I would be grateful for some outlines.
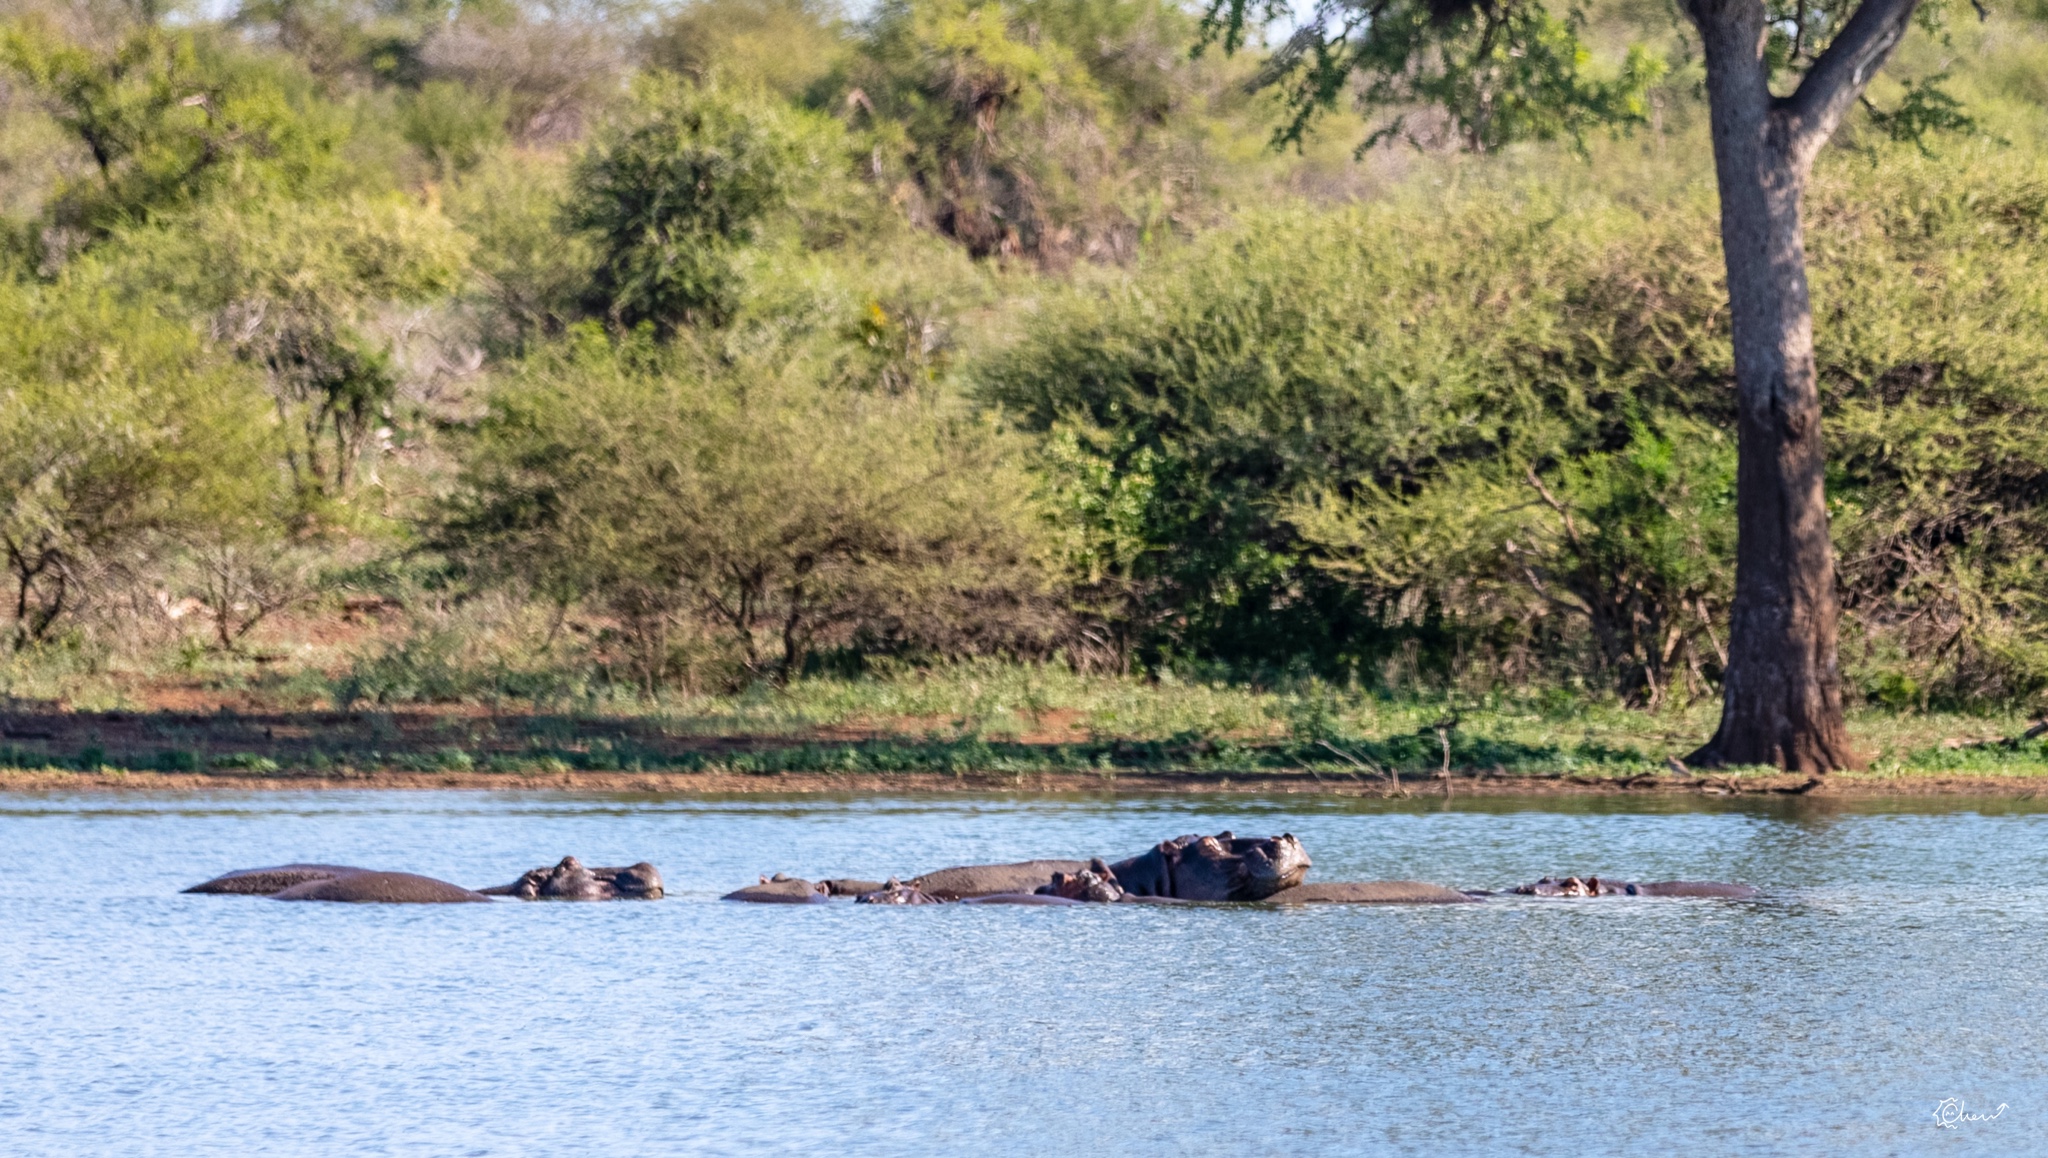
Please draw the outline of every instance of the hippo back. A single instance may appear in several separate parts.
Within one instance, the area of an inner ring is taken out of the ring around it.
[[[1306,883],[1277,892],[1265,899],[1268,903],[1283,904],[1334,903],[1359,904],[1416,904],[1473,903],[1480,899],[1462,892],[1434,884],[1412,881],[1373,881],[1359,882]]]
[[[283,901],[316,901],[358,903],[442,903],[489,902],[489,898],[478,892],[444,881],[408,873],[368,871],[302,883],[272,895],[272,899]]]
[[[1752,886],[1738,883],[1701,881],[1665,881],[1635,884],[1629,888],[1632,895],[1655,897],[1693,897],[1742,899],[1758,896],[1760,891]]]
[[[304,863],[275,866],[236,870],[183,890],[187,894],[247,895],[270,895],[300,884],[370,871],[352,866]]]
[[[745,887],[724,895],[721,899],[731,901],[759,903],[797,904],[830,902],[831,897],[822,884],[817,884],[801,879],[784,877],[774,880],[763,878],[758,884]]]
[[[1031,893],[1039,887],[1050,883],[1055,873],[1078,873],[1088,868],[1086,860],[1034,860],[1008,864],[952,867],[925,874],[908,882],[926,894],[941,900],[954,900],[998,894]]]

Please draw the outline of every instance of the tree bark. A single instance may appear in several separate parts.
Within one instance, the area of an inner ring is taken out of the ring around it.
[[[1916,0],[1865,0],[1790,97],[1773,97],[1764,53],[1767,16],[1760,0],[1687,0],[1688,13],[1702,34],[1731,314],[1738,398],[1737,563],[1721,723],[1713,739],[1686,759],[1692,765],[1770,764],[1814,774],[1859,765],[1844,724],[1837,649],[1838,603],[1824,489],[1825,462],[1800,211],[1804,186],[1819,149],[1902,35]]]

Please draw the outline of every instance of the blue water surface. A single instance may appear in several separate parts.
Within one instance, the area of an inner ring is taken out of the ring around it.
[[[181,796],[0,796],[0,1154],[617,1155],[749,1154],[1007,1155],[2048,1154],[2048,815],[2034,806],[1541,800],[1436,802],[1224,797],[1153,800],[973,796],[746,799],[436,792]],[[981,861],[1132,854],[1168,835],[1226,828],[1301,836],[1320,880],[1409,878],[1491,889],[1553,873],[1746,880],[1767,889],[1759,901],[1517,899],[1443,907],[1009,907],[745,906],[714,899],[765,872],[876,877]],[[656,862],[671,887],[661,903],[348,907],[178,893],[226,869],[306,859],[405,869],[481,887],[572,853],[591,863]],[[1945,1097],[1994,1119],[1940,1127],[1932,1113]]]

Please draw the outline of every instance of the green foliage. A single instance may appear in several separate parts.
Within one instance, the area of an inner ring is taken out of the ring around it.
[[[805,99],[832,73],[849,47],[836,18],[836,6],[817,0],[694,0],[679,7],[643,45],[653,65],[700,82],[762,88],[788,99]]]
[[[451,81],[430,81],[399,100],[404,138],[430,159],[442,174],[448,175],[472,169],[504,137],[503,124],[506,114],[502,103]]]
[[[1252,672],[1305,655],[1323,672],[1393,679],[1598,679],[1632,703],[1703,690],[1717,677],[1732,546],[1727,344],[1710,207],[1693,201],[1583,194],[1572,200],[1497,185],[1430,201],[1252,221],[1114,289],[1047,304],[1021,343],[978,368],[985,399],[1043,437],[1040,478],[1082,606],[1105,638],[1130,638],[1144,664],[1214,656]],[[2031,157],[1982,148],[1936,162],[1894,148],[1876,168],[1845,158],[1817,176],[1809,205],[1819,352],[1835,466],[1829,482],[1851,641],[1845,659],[1873,697],[1965,705],[2013,701],[2048,688],[2041,610],[2048,538],[2033,515],[2047,453],[2033,436],[2048,368],[2038,238],[2044,235],[2040,164]]]
[[[765,223],[804,194],[803,185],[822,183],[844,162],[834,121],[724,89],[653,78],[642,83],[633,113],[606,133],[578,163],[568,214],[570,225],[593,235],[601,254],[595,288],[615,325],[629,329],[645,321],[666,334],[687,325],[719,326],[730,320],[738,298],[734,251],[754,240]]]
[[[1619,68],[1603,76],[1582,40],[1584,17],[1574,8],[1561,18],[1534,0],[1489,4],[1435,0],[1399,0],[1365,9],[1346,3],[1318,3],[1287,44],[1268,61],[1260,80],[1287,86],[1290,117],[1275,135],[1276,143],[1299,143],[1316,117],[1350,95],[1368,115],[1392,114],[1365,139],[1360,151],[1396,137],[1423,144],[1411,126],[1414,109],[1439,110],[1451,121],[1458,144],[1479,153],[1516,141],[1564,139],[1579,145],[1589,129],[1634,126],[1647,121],[1649,88],[1665,73],[1664,60],[1640,45],[1631,47]],[[1252,24],[1281,17],[1289,6],[1270,0],[1208,0],[1203,19],[1204,41],[1220,40],[1229,51],[1241,46]]]
[[[113,230],[186,205],[229,184],[295,193],[334,176],[335,148],[344,133],[340,120],[316,101],[292,69],[272,60],[243,54],[205,31],[138,26],[105,48],[76,44],[37,20],[18,20],[0,26],[0,63],[43,102],[58,125],[84,147],[92,161],[90,173],[65,182],[50,207],[55,224],[89,242],[103,238]]]
[[[1080,514],[1082,549],[1068,554],[1086,577],[1115,576],[1128,602],[1103,628],[1140,633],[1147,663],[1171,653],[1218,656],[1253,665],[1309,655],[1327,672],[1380,664],[1408,640],[1446,648],[1444,609],[1419,588],[1381,589],[1367,598],[1314,564],[1286,506],[1297,495],[1397,502],[1474,463],[1549,464],[1626,445],[1637,414],[1715,414],[1728,355],[1718,331],[1711,221],[1703,205],[1646,213],[1588,199],[1566,207],[1526,191],[1489,190],[1451,202],[1386,204],[1338,214],[1275,216],[1248,223],[1106,294],[1084,293],[1045,308],[1022,343],[981,368],[982,394],[1029,429],[1053,434],[1048,477],[1056,508]],[[1521,490],[1515,505],[1539,501],[1515,468],[1500,485]]]
[[[262,522],[275,492],[273,432],[260,388],[250,374],[208,356],[189,328],[163,319],[149,304],[129,305],[88,289],[44,292],[7,288],[0,295],[0,532],[11,587],[9,636],[15,649],[47,639],[65,615],[96,595],[109,577],[180,539]]]
[[[287,448],[287,461],[300,493],[312,502],[347,496],[374,429],[389,418],[397,382],[387,347],[364,331],[377,308],[449,294],[461,281],[471,243],[438,212],[400,195],[321,202],[276,200],[211,206],[158,227],[123,234],[120,252],[97,263],[92,273],[120,284],[170,289],[206,320],[215,337],[266,371],[282,411],[297,429]]]
[[[460,177],[446,195],[446,212],[457,227],[474,240],[472,289],[484,304],[484,337],[499,349],[521,353],[530,339],[554,337],[583,316],[584,299],[595,276],[597,256],[587,235],[563,233],[560,223],[569,186],[569,166],[560,159],[534,153],[499,153],[488,157]]]
[[[1126,260],[1158,230],[1185,218],[1208,191],[1199,177],[1202,121],[1173,115],[1202,105],[1215,78],[1185,60],[1193,29],[1179,8],[1150,0],[891,0],[877,6],[838,85],[871,156],[874,174],[916,220],[965,245],[975,256],[1018,256],[1057,266],[1078,256]]]
[[[726,368],[684,349],[670,352],[632,343],[616,348],[586,326],[573,331],[565,347],[537,357],[495,394],[459,491],[447,508],[437,542],[481,576],[518,577],[547,599],[592,602],[619,623],[621,660],[649,690],[682,671],[693,633],[717,632],[732,666],[727,679],[789,679],[815,646],[857,634],[909,642],[1004,631],[1003,618],[977,622],[980,607],[1013,612],[1035,587],[1026,509],[989,427],[915,395],[881,396],[824,385],[796,350]]]

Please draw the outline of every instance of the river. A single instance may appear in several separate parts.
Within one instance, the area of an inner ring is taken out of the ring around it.
[[[2048,805],[2002,802],[1687,801],[1614,798],[1434,802],[1216,796],[1164,800],[972,796],[714,799],[530,794],[344,793],[208,796],[0,794],[0,1153],[12,1155],[1064,1155],[1855,1154],[2048,1154]],[[746,906],[714,899],[765,872],[877,877],[975,861],[1136,853],[1166,835],[1222,830],[1296,833],[1316,862],[1310,880],[1404,878],[1491,889],[1553,873],[1742,880],[1766,889],[1757,901],[1513,899],[1447,907],[1006,907]],[[656,862],[671,891],[661,903],[422,906],[299,905],[177,892],[226,869],[306,859],[404,869],[482,887],[572,853],[593,864]],[[1938,1125],[1936,1106],[1950,1097],[1973,1119]]]

